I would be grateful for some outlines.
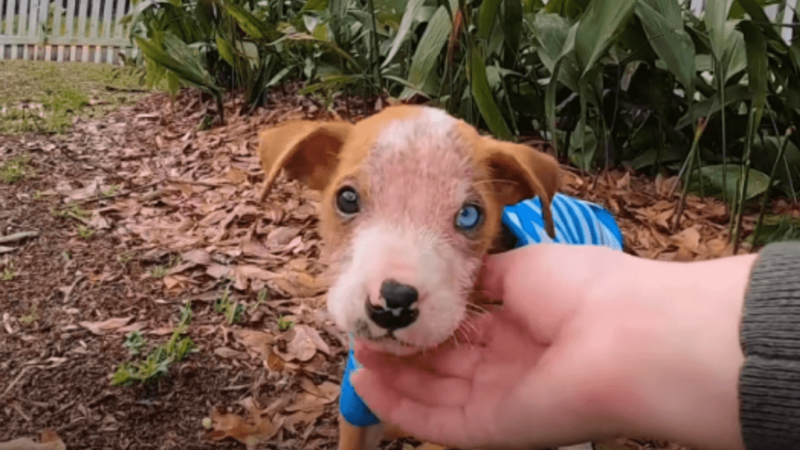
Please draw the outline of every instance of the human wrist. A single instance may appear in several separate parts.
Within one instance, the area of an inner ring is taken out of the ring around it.
[[[616,272],[621,274],[615,285],[608,285],[605,300],[615,314],[613,348],[609,349],[614,398],[607,398],[608,413],[618,434],[666,439],[706,449],[743,449],[739,424],[737,387],[739,371],[744,361],[738,335],[745,292],[754,254],[710,261],[687,263],[662,262],[628,258]]]

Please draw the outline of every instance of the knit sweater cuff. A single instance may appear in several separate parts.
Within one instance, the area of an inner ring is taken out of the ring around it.
[[[748,290],[745,300],[741,331],[741,344],[746,359],[739,379],[740,417],[745,448],[749,450],[800,448],[800,243],[779,243],[766,246],[761,252],[752,269]]]

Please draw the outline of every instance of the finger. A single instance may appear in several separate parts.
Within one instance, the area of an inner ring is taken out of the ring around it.
[[[470,443],[467,431],[469,427],[461,407],[443,406],[433,407],[407,398],[385,383],[383,379],[368,369],[360,369],[353,373],[351,380],[355,388],[368,407],[380,418],[395,425],[413,435],[417,439],[454,447],[466,447]]]
[[[380,365],[366,368],[384,383],[403,396],[418,402],[433,406],[453,406],[462,405],[467,402],[471,393],[472,383],[469,379],[441,376],[416,367],[405,365],[398,366],[388,365]]]

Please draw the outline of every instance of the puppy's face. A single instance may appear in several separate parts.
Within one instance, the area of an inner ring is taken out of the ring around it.
[[[388,353],[407,354],[440,344],[455,334],[476,298],[475,283],[485,253],[501,248],[501,214],[503,206],[538,194],[547,206],[558,185],[557,164],[553,159],[530,148],[482,137],[470,126],[435,108],[403,106],[389,108],[355,125],[343,123],[291,122],[262,133],[260,153],[269,185],[283,167],[290,177],[302,179],[308,186],[323,191],[321,209],[321,231],[334,280],[328,294],[328,308],[338,326]]]

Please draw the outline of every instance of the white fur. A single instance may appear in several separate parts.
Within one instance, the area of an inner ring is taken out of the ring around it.
[[[352,241],[351,254],[346,260],[338,278],[328,293],[328,308],[336,324],[343,329],[354,331],[357,336],[381,339],[388,332],[374,324],[367,315],[365,305],[369,298],[376,304],[382,304],[379,293],[381,283],[387,279],[393,279],[416,287],[419,292],[419,317],[411,326],[393,332],[397,339],[416,348],[412,348],[381,341],[381,347],[396,353],[406,353],[434,346],[448,339],[466,314],[466,306],[460,282],[464,279],[466,268],[454,250],[432,231],[377,223],[357,231]],[[358,321],[367,324],[369,336],[365,336],[363,323],[360,327]]]

